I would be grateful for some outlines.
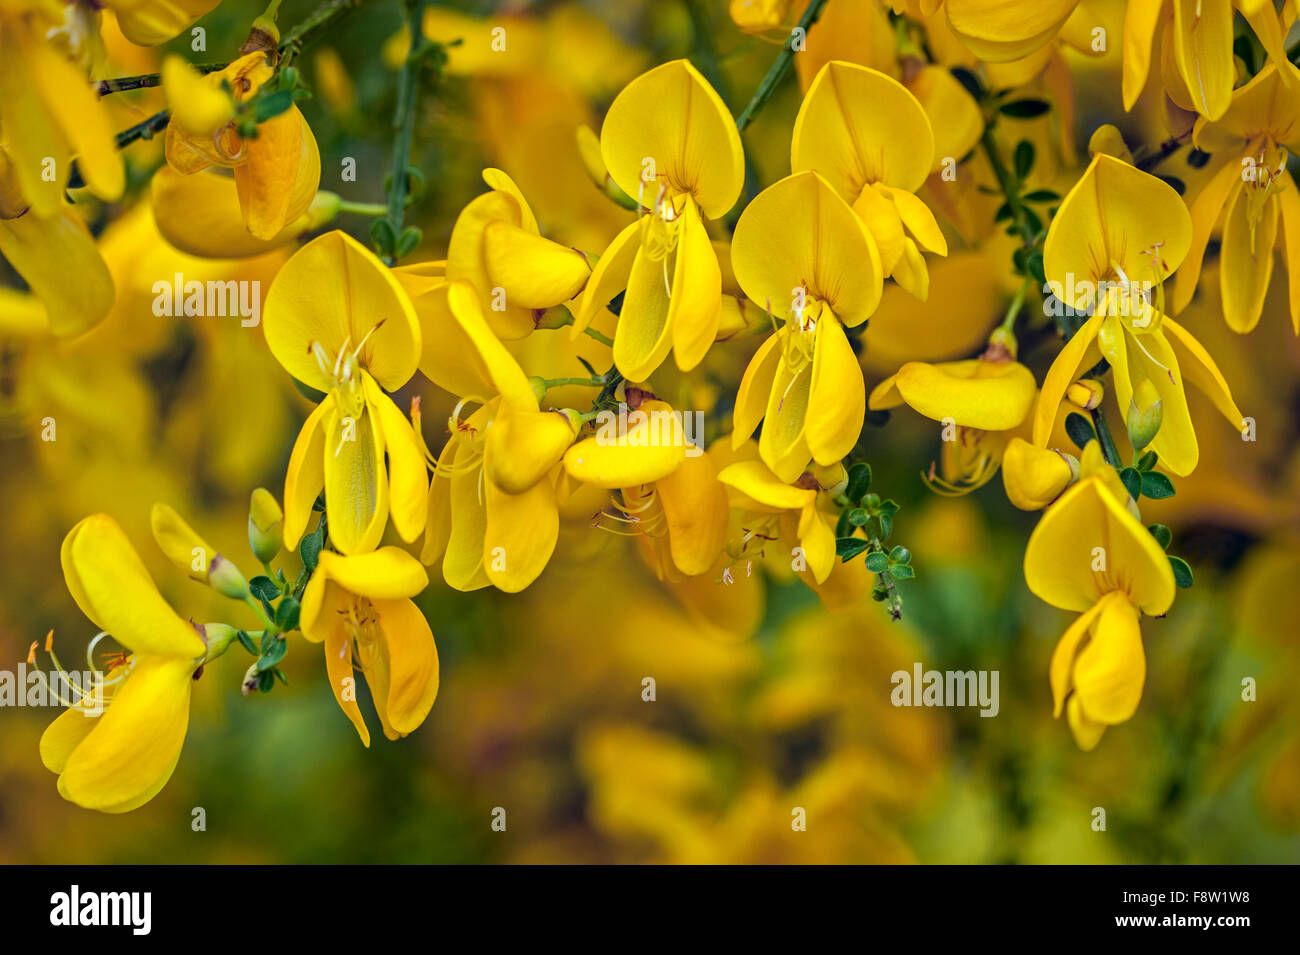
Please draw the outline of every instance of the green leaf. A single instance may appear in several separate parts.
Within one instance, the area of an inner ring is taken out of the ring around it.
[[[260,652],[247,632],[240,630],[237,633],[237,638],[246,651],[255,657],[260,655]]]
[[[950,69],[951,74],[956,78],[971,96],[978,101],[983,98],[984,92],[981,82],[975,74],[967,68],[958,66]]]
[[[1039,283],[1045,285],[1046,281],[1044,264],[1042,252],[1035,248],[1026,258],[1026,269],[1031,276]]]
[[[248,585],[253,596],[261,600],[272,601],[278,598],[282,592],[273,579],[265,575],[258,575],[249,580]]]
[[[1167,526],[1160,524],[1153,524],[1148,527],[1149,531],[1162,548],[1162,549],[1167,550],[1172,540],[1172,535],[1171,531]]]
[[[915,571],[910,565],[904,564],[900,564],[891,567],[891,572],[895,579],[900,580],[912,579],[915,575]]]
[[[294,96],[292,91],[288,89],[282,89],[256,100],[254,111],[254,116],[257,123],[261,124],[287,111],[294,103]]]
[[[281,601],[276,611],[275,621],[282,631],[291,631],[298,627],[300,611],[300,604],[293,596],[286,596]]]
[[[1024,201],[1041,203],[1044,202],[1054,202],[1061,198],[1060,194],[1052,190],[1046,189],[1041,189],[1030,192],[1022,197]]]
[[[848,473],[848,483],[845,493],[850,501],[860,502],[863,496],[869,491],[872,479],[872,470],[869,464],[860,463],[852,466]]]
[[[889,596],[889,592],[887,588],[879,586],[872,589],[872,597],[874,601],[881,602],[887,600]]]
[[[1025,119],[1038,117],[1050,111],[1050,104],[1042,100],[1027,98],[1002,104],[999,108],[1000,113],[1010,117]]]
[[[910,564],[912,556],[907,548],[901,545],[897,545],[891,550],[889,555],[891,562],[904,565]]]
[[[1013,164],[1016,178],[1023,181],[1029,174],[1032,169],[1035,158],[1035,147],[1029,140],[1022,140],[1016,145],[1013,155]]]
[[[856,507],[847,511],[847,517],[850,524],[855,527],[860,527],[864,526],[869,518],[869,514],[864,508]]]
[[[259,674],[276,666],[286,656],[288,643],[283,636],[275,635],[268,640],[264,640],[264,648],[257,661],[256,666]]]
[[[1173,556],[1168,557],[1174,576],[1176,585],[1180,588],[1186,589],[1192,587],[1194,583],[1194,576],[1189,564],[1181,558]]]
[[[1141,493],[1148,498],[1159,500],[1174,496],[1175,489],[1170,479],[1161,472],[1145,472],[1141,478]]]
[[[303,536],[299,546],[299,554],[305,568],[310,572],[314,572],[319,560],[319,556],[323,546],[323,536],[320,525],[310,534]]]
[[[1147,451],[1141,457],[1137,463],[1138,470],[1145,472],[1150,471],[1154,468],[1158,460],[1158,455],[1153,451]]]
[[[1083,414],[1072,412],[1067,415],[1065,426],[1067,434],[1081,451],[1092,441],[1097,438],[1091,422]]]
[[[1128,467],[1120,470],[1120,476],[1121,480],[1129,494],[1135,501],[1141,496],[1142,486],[1142,475],[1136,468]]]
[[[865,565],[870,572],[877,573],[883,573],[889,569],[889,560],[886,554],[879,552],[874,552],[865,557]]]
[[[268,670],[260,673],[258,677],[259,682],[258,687],[260,692],[265,693],[270,692],[274,685],[275,678],[272,672]]]
[[[860,538],[848,537],[842,537],[836,539],[836,552],[841,558],[843,563],[859,555],[870,546],[869,542]]]
[[[882,511],[876,515],[876,518],[881,530],[880,539],[884,540],[888,538],[892,532],[892,514]]]
[[[274,676],[287,686],[289,681],[283,671],[277,667],[272,669]]]
[[[404,229],[395,246],[395,257],[400,258],[404,257],[415,250],[422,238],[422,230],[414,226],[409,226]]]
[[[372,222],[370,228],[370,235],[376,247],[382,255],[392,255],[396,247],[397,237],[391,223],[385,218],[379,218]]]

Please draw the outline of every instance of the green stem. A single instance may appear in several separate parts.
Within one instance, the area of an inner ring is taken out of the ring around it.
[[[1009,307],[999,328],[999,329],[1013,334],[1015,322],[1026,300],[1032,279],[1026,276],[1016,296]]]
[[[244,602],[248,604],[257,614],[260,619],[266,624],[269,632],[278,633],[278,629],[274,622],[270,619],[257,599],[250,594],[244,597]]]
[[[985,152],[1003,193],[1012,212],[1015,223],[1026,245],[1034,245],[1037,237],[1024,214],[1024,206],[1020,198],[1018,185],[1010,173],[1002,159],[993,136],[992,124],[986,124],[981,140],[981,144]]]
[[[788,71],[796,51],[791,47],[794,37],[794,32],[784,45],[781,53],[771,67],[748,104],[736,120],[737,131],[744,132],[772,96]],[[828,0],[810,0],[798,23],[805,39],[809,28],[816,22]]]
[[[606,384],[604,377],[571,377],[552,379],[543,379],[543,383],[548,390],[552,388],[567,386],[602,387]]]
[[[410,48],[400,70],[397,89],[397,100],[393,125],[395,133],[391,178],[388,188],[387,203],[387,218],[395,245],[393,254],[384,257],[388,265],[395,265],[397,258],[396,245],[401,238],[404,226],[404,214],[409,188],[409,163],[418,90],[419,62],[427,47],[422,28],[424,0],[404,0],[407,24],[410,37]]]
[[[1122,468],[1120,457],[1114,440],[1100,408],[1090,410],[1090,414],[1106,461],[1118,470]]]
[[[387,205],[379,203],[365,203],[340,200],[339,212],[374,217],[385,216],[388,212]]]

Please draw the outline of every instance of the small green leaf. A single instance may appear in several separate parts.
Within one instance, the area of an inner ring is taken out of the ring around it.
[[[1189,564],[1181,558],[1173,556],[1168,557],[1174,576],[1176,585],[1180,588],[1186,589],[1192,587],[1194,583],[1194,576]]]
[[[264,648],[257,661],[256,667],[259,673],[275,667],[286,655],[288,643],[283,636],[275,635],[268,640],[264,639]]]
[[[847,517],[850,524],[855,527],[860,527],[864,526],[869,518],[868,512],[864,508],[859,507],[850,509],[847,513]]]
[[[848,482],[845,493],[849,500],[859,502],[865,494],[869,491],[872,479],[872,470],[869,464],[860,463],[852,466],[848,473]]]
[[[265,575],[258,575],[249,580],[248,585],[253,596],[261,600],[272,601],[278,598],[281,592],[275,581]]]
[[[403,231],[396,244],[394,255],[398,258],[404,257],[415,250],[422,238],[422,230],[414,226],[408,226]]]
[[[397,237],[390,222],[383,217],[372,221],[370,228],[370,235],[377,249],[384,255],[392,255],[396,246]]]
[[[310,534],[303,536],[299,546],[299,554],[305,568],[310,572],[315,571],[323,545],[323,536],[320,532],[319,524],[317,529]]]
[[[275,678],[272,672],[268,670],[260,673],[258,677],[259,682],[258,687],[260,692],[265,693],[270,692],[274,685]]]
[[[836,540],[836,552],[841,558],[843,563],[859,555],[870,546],[869,542],[860,538],[843,537]]]
[[[1067,434],[1080,450],[1084,449],[1087,444],[1096,439],[1096,434],[1090,421],[1080,413],[1072,412],[1067,415],[1065,426]]]
[[[898,580],[912,579],[915,575],[915,571],[910,565],[904,564],[891,566],[891,574]]]
[[[1159,500],[1174,496],[1175,489],[1170,479],[1161,472],[1147,472],[1142,475],[1141,482],[1141,493],[1148,498]]]
[[[280,679],[282,683],[287,686],[289,681],[283,671],[277,667],[272,669],[272,672],[276,678]]]
[[[1138,470],[1145,472],[1151,471],[1158,462],[1158,456],[1156,452],[1152,451],[1146,451],[1140,458],[1137,463]]]
[[[1050,104],[1042,100],[1027,98],[1002,104],[998,110],[1003,114],[1010,117],[1023,119],[1034,118],[1047,113],[1050,109]]]
[[[874,601],[881,602],[887,600],[889,596],[889,592],[887,588],[879,586],[872,589],[872,597]]]
[[[1031,192],[1022,197],[1024,201],[1040,203],[1045,202],[1053,202],[1058,200],[1062,197],[1054,191],[1047,189],[1038,189]]]
[[[901,545],[897,545],[891,550],[889,555],[891,562],[904,565],[910,564],[912,556],[907,548]]]
[[[1035,158],[1035,147],[1029,140],[1021,140],[1015,148],[1013,155],[1013,162],[1016,178],[1023,181],[1029,174],[1032,169]]]
[[[237,638],[242,646],[253,656],[259,656],[260,652],[247,632],[240,630],[237,633]]]
[[[981,82],[975,74],[967,68],[958,66],[950,69],[951,73],[974,99],[979,100],[983,98],[984,93]]]
[[[880,536],[881,540],[887,539],[892,532],[892,515],[882,510],[876,516],[881,532]]]
[[[257,123],[261,124],[287,111],[294,103],[294,97],[292,91],[288,89],[282,89],[263,97],[259,98],[255,105],[254,116]]]
[[[1046,284],[1045,270],[1042,252],[1035,248],[1027,257],[1025,263],[1027,272],[1040,284]]]
[[[1142,475],[1136,468],[1128,467],[1120,471],[1120,476],[1121,480],[1129,494],[1135,501],[1140,497],[1142,489]]]
[[[1155,539],[1160,545],[1162,549],[1167,550],[1172,540],[1172,535],[1171,531],[1167,526],[1160,524],[1153,524],[1148,527],[1149,531]]]
[[[299,622],[300,608],[298,601],[291,596],[286,596],[281,601],[276,612],[275,621],[282,631],[290,631],[297,628]]]
[[[865,560],[865,564],[868,570],[877,574],[885,572],[889,569],[889,559],[886,554],[879,552],[875,552],[868,555]]]

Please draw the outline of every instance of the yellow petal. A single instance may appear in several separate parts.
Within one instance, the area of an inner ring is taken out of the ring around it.
[[[601,152],[606,167],[617,185],[632,198],[643,197],[642,206],[651,207],[660,182],[676,193],[690,194],[708,218],[721,218],[737,200],[744,181],[743,151],[735,124],[720,96],[686,59],[665,63],[632,80],[616,97],[607,112],[601,132]],[[647,170],[646,159],[653,161],[653,170]],[[648,172],[648,183],[643,184],[643,172]]]
[[[1074,688],[1073,682],[1074,668],[1080,644],[1089,637],[1094,623],[1103,608],[1116,599],[1125,599],[1119,594],[1109,594],[1104,597],[1072,623],[1058,642],[1053,652],[1049,667],[1049,682],[1052,690],[1054,707],[1053,718],[1059,718],[1068,696]]]
[[[835,535],[828,523],[819,514],[814,503],[808,503],[802,508],[798,531],[800,544],[803,549],[809,568],[818,584],[824,583],[834,568],[836,552]]]
[[[1125,111],[1132,109],[1146,83],[1149,72],[1153,40],[1164,8],[1163,0],[1130,0],[1126,7],[1123,31],[1122,64],[1122,88]]]
[[[623,229],[611,242],[600,257],[586,285],[575,320],[571,336],[575,341],[612,299],[627,288],[632,268],[640,246],[642,222],[635,221]]]
[[[574,439],[574,432],[567,416],[555,411],[517,411],[504,406],[487,431],[485,461],[488,478],[507,494],[520,494],[536,484],[558,464]]]
[[[389,505],[389,485],[384,469],[384,437],[372,414],[363,403],[361,412],[353,414],[338,405],[326,421],[324,431],[324,466],[326,507],[331,541],[343,554],[354,554],[374,549],[379,544],[387,520]]]
[[[287,468],[284,497],[285,502],[284,543],[287,550],[295,551],[310,520],[314,503],[324,487],[325,424],[333,415],[335,408],[333,395],[327,395],[306,420],[295,442]]]
[[[1121,594],[1103,602],[1094,625],[1092,637],[1079,653],[1075,662],[1073,676],[1074,690],[1084,713],[1089,719],[1109,724],[1123,722],[1133,715],[1140,700],[1145,678],[1145,661],[1137,609]]]
[[[846,202],[853,203],[867,184],[879,182],[911,192],[920,187],[930,172],[935,142],[930,122],[920,103],[904,86],[884,73],[844,61],[832,61],[822,68],[807,91],[796,118],[792,139],[791,168],[795,173],[811,169],[820,173]]]
[[[481,491],[485,491],[481,469],[473,468],[456,473],[449,479],[451,523],[447,546],[442,558],[444,580],[453,588],[462,591],[469,591],[489,586],[491,582],[484,569],[484,544],[487,522],[484,495]],[[462,444],[453,460],[453,468],[463,467],[462,455],[467,457],[473,450]]]
[[[375,607],[382,631],[382,653],[385,663],[383,669],[386,685],[374,697],[389,738],[397,738],[411,733],[422,724],[435,702],[439,687],[439,663],[435,641],[426,618],[411,600],[376,600]]]
[[[530,309],[545,309],[570,300],[582,290],[590,273],[586,260],[579,252],[504,221],[489,222],[484,231],[485,254],[490,281],[504,290],[506,303]]]
[[[750,500],[775,511],[801,511],[816,498],[816,489],[798,487],[781,480],[761,461],[742,461],[728,465],[718,475],[719,482],[734,488]]]
[[[476,397],[483,401],[500,394],[505,403],[519,410],[537,411],[537,399],[519,363],[493,332],[482,310],[474,289],[465,281],[448,282],[445,293],[446,311],[438,308],[438,293],[432,293],[432,308],[424,313],[428,348],[422,358],[421,369],[436,383],[461,397]]]
[[[853,449],[861,432],[866,408],[865,388],[861,369],[842,327],[832,316],[823,316],[818,325],[805,429],[805,438],[812,456],[820,465],[836,464]]]
[[[118,524],[106,514],[95,514],[83,519],[68,534],[62,543],[61,560],[67,587],[83,613],[118,642],[136,653],[189,660],[201,657],[205,648],[194,627],[179,616],[161,596],[142,561]]]
[[[692,576],[703,574],[710,570],[725,544],[728,516],[727,497],[711,458],[703,453],[689,453],[679,467],[656,483],[656,493],[662,506],[667,524],[670,550],[674,566],[684,574]]]
[[[554,486],[549,479],[542,479],[520,495],[508,494],[489,481],[484,486],[486,521],[482,557],[485,571],[492,584],[502,591],[513,593],[523,590],[539,576],[554,552],[559,530],[559,515]]]
[[[1044,379],[1034,414],[1033,443],[1041,447],[1046,447],[1057,416],[1057,412],[1069,386],[1081,372],[1096,363],[1100,356],[1096,342],[1105,316],[1093,315],[1071,338],[1057,355]]]
[[[192,661],[140,655],[104,714],[96,719],[94,728],[69,756],[59,780],[59,791],[65,798],[85,808],[114,813],[130,811],[153,798],[168,781],[179,758],[188,726],[189,702],[195,665]]]
[[[279,270],[266,298],[263,325],[268,346],[282,366],[296,379],[319,391],[328,393],[335,385],[333,374],[323,369],[312,351],[312,342],[322,345],[331,359],[359,350],[358,361],[388,391],[396,391],[412,377],[420,359],[422,340],[414,309],[398,281],[375,255],[343,232],[335,230],[320,236],[297,251]]]
[[[1196,111],[1211,120],[1218,119],[1229,108],[1235,77],[1232,43],[1234,10],[1232,0],[1172,0],[1174,15],[1173,37],[1175,58],[1179,72],[1186,83]]]
[[[631,487],[654,482],[673,472],[685,458],[685,441],[682,421],[668,404],[660,401],[648,401],[627,415],[626,433],[621,435],[619,425],[614,421],[598,422],[597,433],[570,447],[564,456],[563,462],[568,475],[575,480],[608,489]]]
[[[478,294],[482,311],[495,334],[505,340],[515,340],[525,336],[534,329],[533,309],[513,300],[507,293],[503,301],[496,289],[503,287],[491,278],[486,237],[488,227],[497,222],[519,227],[524,222],[520,202],[511,191],[495,190],[477,197],[464,207],[454,225],[448,247],[446,275],[449,280],[467,282]],[[508,276],[513,279],[521,278],[517,271]],[[525,297],[529,294],[525,284]]]
[[[386,546],[374,551],[349,556],[326,551],[321,552],[317,572],[313,577],[313,584],[317,577],[334,582],[350,593],[377,600],[394,600],[414,597],[425,589],[428,583],[426,571],[418,560],[399,547]]]
[[[669,306],[667,320],[671,334],[675,361],[679,369],[688,371],[700,363],[717,336],[721,298],[721,272],[717,257],[697,210],[692,202],[687,202],[683,210],[683,218],[674,267],[672,300]]]
[[[210,136],[229,122],[234,114],[234,103],[228,93],[210,83],[182,57],[171,53],[163,60],[162,73],[163,87],[171,113],[171,122],[187,133],[197,136]]]
[[[1190,201],[1190,214],[1193,225],[1193,234],[1187,258],[1177,273],[1173,291],[1173,310],[1180,313],[1192,299],[1200,277],[1205,251],[1214,228],[1227,204],[1233,200],[1234,193],[1241,193],[1243,184],[1239,164],[1230,160],[1224,164]]]
[[[671,348],[672,342],[669,315],[673,302],[668,289],[669,275],[675,276],[678,270],[674,263],[686,264],[683,256],[671,255],[666,259],[655,259],[642,249],[635,256],[614,337],[613,356],[617,368],[627,380],[635,382],[645,381],[661,364]]]
[[[1300,190],[1293,179],[1285,184],[1278,197],[1284,236],[1285,258],[1287,267],[1288,277],[1290,311],[1294,333],[1300,336]]]
[[[1224,318],[1230,328],[1239,333],[1248,333],[1258,324],[1273,271],[1274,259],[1273,251],[1277,235],[1279,204],[1274,201],[1265,201],[1256,222],[1252,224],[1249,218],[1247,189],[1235,190],[1225,213],[1222,238],[1220,280]]]
[[[298,167],[303,154],[303,139],[306,124],[296,106],[259,125],[257,139],[244,142],[249,158],[233,169],[246,227],[255,238],[269,240],[281,231],[289,220],[289,201],[298,177]]]
[[[27,283],[45,307],[51,332],[59,336],[74,336],[97,324],[111,310],[115,295],[113,278],[87,229],[73,213],[60,211],[51,218],[41,219],[34,210],[17,218],[0,220],[0,253]]]
[[[340,588],[332,586],[329,590],[335,603],[331,602],[322,614],[322,619],[327,621],[323,639],[327,673],[337,703],[353,724],[364,746],[369,747],[370,735],[357,702],[357,673],[353,665],[352,641],[347,635],[341,614],[346,608],[343,602],[345,598]]]
[[[216,7],[219,0],[134,0],[105,0],[104,4],[115,12],[118,24],[124,36],[133,43],[140,46],[157,46],[175,37],[195,21]]]
[[[733,416],[732,447],[737,450],[750,438],[765,414],[772,386],[782,355],[779,345],[782,334],[776,333],[766,339],[749,362],[738,389]]]
[[[1031,591],[1051,605],[1080,612],[1090,609],[1103,596],[1114,591],[1125,592],[1132,603],[1150,615],[1164,614],[1172,603],[1176,587],[1166,554],[1148,531],[1105,486],[1098,477],[1080,480],[1047,509],[1029,539],[1024,562],[1025,580]]]
[[[931,65],[923,68],[906,83],[908,90],[917,98],[930,120],[935,140],[931,173],[939,171],[945,158],[960,160],[973,150],[981,138],[984,127],[984,120],[977,103],[949,70],[939,66]]]
[[[181,518],[172,507],[157,501],[151,511],[151,527],[155,540],[159,547],[180,570],[198,582],[206,582],[208,573],[216,553],[190,525]]]
[[[1012,437],[1004,451],[1001,469],[1006,492],[1011,504],[1023,510],[1038,510],[1050,504],[1072,480],[1071,466],[1058,452],[1033,445],[1018,437]]]
[[[787,322],[794,314],[796,289],[804,289],[804,299],[825,302],[846,325],[855,326],[866,320],[880,302],[883,278],[880,258],[870,234],[848,204],[816,172],[803,172],[787,177],[767,188],[748,205],[738,221],[731,248],[732,264],[737,282],[752,301]]]
[[[1015,0],[948,0],[945,7],[949,25],[966,46],[980,58],[992,62],[1005,62],[1026,56],[1050,41],[1073,12],[1078,0],[1039,0],[1031,5]]]
[[[423,532],[427,521],[428,473],[423,450],[418,442],[410,421],[404,417],[391,398],[383,393],[373,379],[367,375],[363,377],[368,411],[382,435],[382,442],[388,457],[389,497],[389,511],[393,525],[403,540],[410,542]]]
[[[1018,427],[1025,419],[1033,405],[1037,390],[1032,372],[1017,362],[999,362],[975,360],[939,364],[909,363],[901,368],[896,377],[896,388],[910,407],[937,422],[950,417],[956,425],[986,431],[1006,431]]]
[[[1106,728],[1106,724],[1092,720],[1084,713],[1078,697],[1073,695],[1069,700],[1067,706],[1067,718],[1076,743],[1082,751],[1088,752],[1094,749],[1100,740]]]

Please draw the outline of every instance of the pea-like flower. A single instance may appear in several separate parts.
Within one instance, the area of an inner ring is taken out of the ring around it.
[[[333,231],[306,244],[281,268],[268,294],[263,315],[267,346],[286,371],[304,385],[326,395],[305,422],[291,453],[285,484],[284,543],[294,550],[306,529],[317,494],[324,488],[330,538],[340,552],[351,554],[372,550],[379,544],[389,515],[402,539],[413,541],[425,526],[428,484],[424,457],[410,423],[386,393],[404,385],[415,373],[421,350],[421,331],[409,299],[389,270],[370,252],[343,232]]]
[[[880,301],[882,286],[880,256],[864,223],[818,172],[804,171],[777,182],[754,199],[739,219],[732,245],[732,263],[737,281],[751,300],[784,323],[760,347],[747,368],[737,394],[732,445],[739,448],[764,420],[759,448],[763,460],[782,482],[791,483],[805,470],[810,458],[822,465],[836,464],[853,448],[861,429],[867,404],[862,372],[844,329],[864,323]]]
[[[700,363],[717,336],[722,297],[722,273],[704,221],[722,217],[738,199],[744,180],[743,153],[736,127],[720,96],[687,60],[676,60],[655,68],[629,83],[614,100],[606,115],[600,136],[602,159],[615,183],[640,205],[638,219],[615,237],[594,268],[574,323],[575,339],[616,295],[625,291],[613,347],[614,361],[626,380],[644,382],[672,350],[678,368],[688,371]]]

